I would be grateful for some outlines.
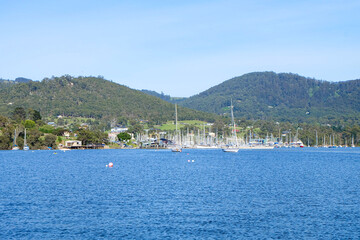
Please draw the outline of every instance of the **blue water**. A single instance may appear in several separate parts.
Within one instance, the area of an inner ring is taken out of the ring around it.
[[[220,150],[187,150],[181,153],[173,153],[167,150],[77,150],[64,152],[56,151],[0,151],[0,239],[184,239],[239,239],[243,238],[262,239],[360,239],[360,149],[280,149],[276,150],[244,150],[237,153],[224,153]],[[113,169],[105,166],[110,162],[114,163]]]

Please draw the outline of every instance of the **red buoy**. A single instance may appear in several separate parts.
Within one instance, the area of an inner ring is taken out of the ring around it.
[[[108,166],[111,168],[113,167],[113,163],[111,161]]]

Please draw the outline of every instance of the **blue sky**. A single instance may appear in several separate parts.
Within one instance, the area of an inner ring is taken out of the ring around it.
[[[73,76],[96,76],[101,75],[108,79],[133,88],[154,90],[175,96],[189,96],[205,90],[230,78],[254,71],[292,72],[308,77],[332,81],[339,81],[360,78],[360,1],[336,1],[328,0],[298,1],[280,0],[218,1],[214,0],[204,1],[189,0],[175,1],[113,1],[109,0],[97,1],[48,1],[6,1],[0,0],[0,78],[13,79],[20,76],[38,80],[48,77],[69,74]]]

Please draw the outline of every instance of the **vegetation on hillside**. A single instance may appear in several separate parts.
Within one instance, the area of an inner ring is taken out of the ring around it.
[[[105,80],[100,77],[82,77],[74,78],[70,76],[63,76],[49,79],[47,78],[40,82],[31,81],[26,83],[11,84],[11,86],[4,87],[5,84],[0,84],[0,114],[8,116],[14,107],[19,107],[37,109],[46,117],[56,116],[59,115],[77,117],[84,117],[104,120],[109,122],[113,119],[122,121],[133,120],[145,120],[154,123],[161,123],[170,120],[174,118],[174,105],[160,99],[130,88]],[[181,107],[179,110],[179,119],[183,120],[190,119],[196,119],[210,121],[215,121],[216,115]]]
[[[165,95],[163,92],[159,93],[155,91],[143,89],[140,91],[149,95],[154,96],[166,101],[171,102],[171,98],[170,95]]]
[[[75,119],[70,124],[57,126],[46,124],[38,111],[31,109],[26,110],[20,107],[16,107],[11,114],[11,119],[0,115],[0,149],[4,150],[8,150],[12,148],[16,130],[17,144],[22,150],[24,142],[25,127],[27,130],[27,143],[31,149],[46,149],[49,147],[55,148],[60,144],[64,144],[65,139],[76,139],[82,141],[82,145],[95,144],[103,144],[108,142],[108,138],[106,132],[99,128],[97,120],[87,119],[83,118]],[[302,140],[306,145],[314,146],[316,142],[316,132],[318,135],[318,144],[321,145],[325,139],[327,145],[332,137],[336,145],[350,145],[353,138],[355,145],[359,145],[360,133],[360,128],[358,125],[341,127],[337,126],[303,123],[297,124],[286,122],[278,122],[262,120],[248,120],[244,118],[236,120],[237,129],[239,137],[248,138],[251,133],[251,138],[264,138],[272,135],[276,138],[281,138],[285,141],[284,133],[293,138],[298,131],[298,138]],[[216,120],[212,125],[202,121],[179,121],[178,128],[184,133],[203,134],[204,130],[208,135],[211,131],[221,138],[231,135],[230,129],[232,129],[227,118]],[[174,135],[175,133],[175,126],[173,120],[161,125],[152,125],[148,123],[142,123],[135,121],[130,121],[127,125],[128,129],[128,133],[122,133],[117,136],[118,140],[127,145],[130,139],[130,133],[137,137],[146,134],[157,136],[161,132],[165,131]],[[71,136],[65,138],[65,133]]]
[[[324,136],[328,139],[333,135],[339,144],[349,144],[353,136],[356,144],[360,136],[360,80],[333,83],[306,78],[293,74],[278,74],[270,72],[248,74],[232,79],[190,98],[180,100],[179,104],[211,113],[206,113],[182,107],[178,108],[179,129],[196,133],[205,129],[206,132],[216,132],[222,135],[229,135],[230,131],[229,107],[231,98],[233,102],[239,136],[245,136],[251,133],[261,137],[268,135],[279,136],[285,132],[292,133],[299,132],[299,137],[305,144],[309,140],[310,145],[314,145],[316,131],[320,142]],[[10,83],[5,80],[0,82],[0,122],[0,149],[11,149],[15,127],[16,128],[20,147],[24,136],[24,128],[28,129],[30,147],[34,149],[54,146],[53,142],[59,143],[65,130],[78,134],[79,139],[85,143],[103,143],[106,139],[104,132],[115,126],[128,126],[128,132],[136,136],[145,132],[174,131],[174,105],[151,95],[157,94],[140,92],[106,80],[100,77],[79,77],[63,76],[44,80],[40,82],[32,81]],[[175,100],[169,96],[162,94],[165,99]],[[53,121],[57,127],[46,124]],[[209,122],[215,123],[211,126],[205,124]]]
[[[356,80],[341,82],[333,82],[321,81],[300,76],[295,74],[285,73],[277,74],[273,72],[255,72],[228,80],[201,93],[186,99],[178,102],[180,105],[203,111],[220,114],[224,114],[229,106],[231,99],[233,100],[235,117],[250,119],[274,120],[283,122],[288,121],[298,123],[304,122],[313,123],[328,123],[342,125],[353,125],[359,123],[360,115],[360,80]]]
[[[154,96],[171,103],[177,103],[181,101],[187,99],[183,97],[172,97],[169,95],[165,95],[163,92],[159,93],[155,91],[143,89],[140,91],[149,95]]]
[[[31,109],[26,110],[22,107],[18,107],[13,110],[10,118],[0,115],[0,150],[9,150],[16,144],[22,150],[24,146],[25,130],[26,128],[26,142],[30,149],[46,149],[49,147],[56,149],[59,144],[63,144],[65,139],[63,134],[66,132],[71,132],[72,137],[77,136],[76,139],[80,140],[84,145],[91,144],[98,144],[107,143],[107,134],[97,130],[92,131],[87,129],[79,128],[73,131],[62,127],[55,127],[44,123],[40,114],[38,111]]]

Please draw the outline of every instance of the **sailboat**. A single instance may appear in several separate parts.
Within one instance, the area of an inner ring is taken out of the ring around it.
[[[322,146],[323,148],[327,148],[328,146],[326,144],[326,137],[324,134],[323,141],[323,145]]]
[[[16,130],[15,128],[14,140],[12,150],[19,150],[19,148],[16,143]]]
[[[25,132],[24,141],[24,145],[23,150],[25,151],[29,150],[29,148],[26,141],[26,129],[25,127]]]
[[[318,135],[317,130],[315,130],[316,132],[316,145],[313,147],[318,148]]]
[[[352,136],[352,142],[351,147],[354,148],[355,147],[354,140],[354,136]]]
[[[171,149],[172,152],[182,152],[182,149],[180,145],[178,144],[179,140],[178,128],[177,119],[177,104],[175,104],[175,123],[176,127],[175,140],[176,145],[173,147]]]
[[[225,152],[233,152],[235,153],[239,151],[237,138],[235,124],[233,110],[232,99],[231,101],[231,109],[232,125],[232,134],[233,138],[235,141],[235,146],[233,145],[225,147],[227,148],[223,148],[221,149]]]

